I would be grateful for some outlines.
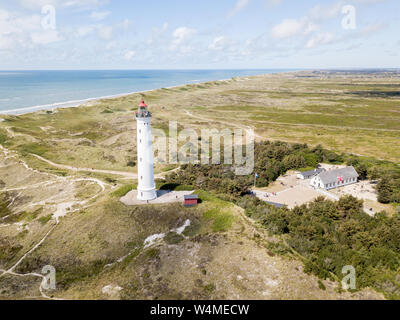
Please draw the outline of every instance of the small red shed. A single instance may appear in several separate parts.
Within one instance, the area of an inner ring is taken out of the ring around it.
[[[190,207],[197,206],[198,204],[199,199],[197,194],[192,194],[194,195],[185,195],[184,198],[184,206],[186,207]]]

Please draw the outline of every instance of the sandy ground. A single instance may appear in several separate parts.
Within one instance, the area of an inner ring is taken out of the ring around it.
[[[315,190],[309,185],[310,180],[303,180],[297,179],[297,172],[291,171],[285,175],[278,178],[277,181],[267,188],[253,190],[257,197],[262,200],[286,205],[290,208],[307,203],[314,200],[321,195],[331,200],[336,200],[345,195],[351,195],[361,200],[364,200],[364,210],[367,214],[371,215],[384,210],[391,214],[395,210],[389,205],[384,205],[377,202],[377,194],[375,190],[375,182],[367,180],[358,182],[358,183],[327,191],[325,190]],[[320,165],[327,170],[332,170],[345,167],[345,166],[322,164]]]
[[[137,190],[133,190],[119,200],[126,205],[137,205],[156,204],[169,203],[180,202],[184,203],[184,197],[185,195],[189,195],[193,193],[193,191],[174,191],[170,192],[159,190],[157,191],[157,195],[158,195],[157,199],[150,201],[143,201],[137,200]]]
[[[276,203],[285,204],[291,209],[298,205],[301,205],[308,202],[312,201],[321,195],[320,193],[310,188],[306,187],[302,185],[298,185],[291,187],[284,190],[277,192],[272,193],[270,192],[260,191],[254,190],[256,196],[263,200]]]
[[[377,193],[375,189],[374,188],[375,185],[371,181],[365,180],[367,181],[361,181],[356,184],[346,186],[336,189],[331,190],[329,191],[340,196],[347,195],[345,194],[351,195],[359,199],[368,200],[374,201],[377,202]]]

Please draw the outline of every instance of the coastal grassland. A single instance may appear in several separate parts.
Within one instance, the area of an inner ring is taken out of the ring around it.
[[[366,290],[355,293],[339,293],[334,282],[324,281],[325,290],[320,289],[318,279],[314,276],[303,274],[299,262],[289,257],[281,257],[272,253],[266,246],[263,229],[253,225],[243,214],[242,209],[205,191],[197,190],[203,202],[197,208],[185,208],[180,204],[127,207],[111,196],[103,196],[94,206],[66,216],[40,247],[26,257],[15,271],[20,273],[39,272],[44,265],[52,265],[56,268],[57,290],[47,294],[58,298],[71,299],[232,299],[236,298],[247,299],[323,298],[332,299],[382,298],[379,294]],[[18,276],[0,279],[0,296],[8,297],[38,296],[37,285],[26,286],[20,283]],[[144,241],[149,235],[164,233],[166,238],[150,247],[144,247]],[[192,222],[181,237],[170,231],[183,225],[187,218]],[[108,286],[122,288],[113,294],[104,293],[103,289]],[[18,242],[14,242],[12,248],[18,251]],[[218,207],[218,213],[211,210]]]
[[[186,208],[181,204],[128,207],[119,202],[118,198],[107,196],[100,199],[95,206],[70,215],[64,218],[53,232],[36,251],[31,254],[18,266],[17,271],[21,273],[34,272],[40,272],[43,265],[50,264],[57,269],[57,291],[53,293],[57,296],[76,299],[103,298],[101,290],[109,282],[118,281],[125,289],[127,295],[131,295],[129,288],[130,284],[140,282],[135,291],[135,297],[148,298],[147,294],[170,297],[175,295],[155,287],[149,292],[143,289],[150,287],[145,279],[163,276],[167,278],[167,274],[160,273],[156,270],[146,270],[148,263],[155,263],[159,258],[159,247],[172,244],[177,245],[186,239],[195,239],[200,245],[204,242],[198,238],[213,233],[227,232],[232,228],[233,218],[227,223],[221,224],[220,215],[225,222],[226,217],[237,215],[233,204],[226,203],[205,192],[200,192],[204,198],[203,203],[196,208]],[[144,248],[144,239],[151,235],[161,233],[169,235],[160,245],[149,248]],[[185,233],[185,237],[180,236],[180,241],[176,242],[176,236],[169,234],[172,229],[182,226],[188,218],[192,223]],[[216,204],[225,211],[211,216],[207,215],[210,209]],[[21,249],[15,245],[6,247],[15,250]],[[214,229],[218,225],[218,230]]]
[[[356,73],[297,72],[293,73],[277,74],[195,84],[98,101],[86,106],[62,109],[51,112],[42,111],[25,115],[4,117],[5,121],[0,123],[0,137],[8,147],[26,156],[31,152],[57,163],[81,167],[136,172],[136,122],[133,117],[139,100],[144,97],[153,115],[152,128],[162,129],[168,138],[170,120],[177,120],[179,130],[185,128],[204,129],[241,128],[254,127],[258,139],[281,140],[291,142],[307,143],[313,146],[318,144],[337,152],[347,152],[400,162],[400,98],[398,89],[400,78],[383,73]],[[158,164],[156,171],[162,171],[166,167]]]

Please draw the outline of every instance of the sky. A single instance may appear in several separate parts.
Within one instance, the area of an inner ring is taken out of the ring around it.
[[[400,68],[400,0],[234,0],[144,0],[0,0],[0,70],[69,69],[242,69],[309,68]]]

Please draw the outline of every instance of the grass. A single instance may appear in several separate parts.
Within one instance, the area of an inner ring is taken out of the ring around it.
[[[2,130],[0,132],[0,144],[3,144],[7,141],[8,137],[6,133]]]
[[[22,153],[27,154],[35,154],[41,156],[42,156],[47,152],[49,151],[49,148],[43,145],[41,145],[37,143],[31,143],[29,144],[25,144],[19,147],[19,149]]]
[[[207,210],[203,214],[202,220],[205,222],[211,223],[211,230],[214,232],[223,232],[227,231],[231,228],[235,218],[232,212],[233,205],[230,203],[220,199],[210,193],[201,190],[196,192],[199,196],[202,202],[202,206],[206,206]]]
[[[221,212],[219,208],[215,209],[211,209],[205,212],[203,216],[203,218],[207,221],[211,220],[213,221],[212,226],[212,231],[215,232],[223,232],[229,230],[232,225],[234,218],[231,213],[225,212]]]
[[[10,214],[11,214],[11,212],[8,207],[10,203],[10,200],[6,199],[5,195],[4,194],[0,194],[0,218],[7,216]]]
[[[119,197],[117,198],[123,197],[128,193],[133,190],[137,188],[137,185],[132,184],[128,184],[121,187],[112,193],[113,198],[114,197]]]
[[[52,214],[50,214],[39,218],[38,221],[43,225],[47,224],[52,218]]]
[[[157,90],[144,94],[153,114],[152,127],[163,129],[168,134],[168,123],[173,113],[178,123],[178,130],[182,130],[184,123],[186,128],[205,129],[211,123],[218,128],[229,128],[233,129],[235,125],[255,127],[257,134],[266,139],[274,139],[292,142],[306,143],[313,145],[321,144],[325,147],[340,152],[350,152],[400,162],[400,143],[398,138],[400,131],[400,97],[392,93],[400,83],[399,80],[367,75],[341,77],[321,78],[317,75],[294,74],[290,76],[271,75],[264,77],[251,77],[246,81],[211,82],[186,86],[170,90]],[[136,128],[132,110],[141,98],[142,94],[134,94],[124,97],[99,101],[94,106],[61,109],[51,115],[41,112],[26,115],[5,117],[6,121],[0,123],[0,141],[12,141],[11,148],[27,155],[31,153],[42,155],[55,162],[81,167],[92,167],[97,169],[132,170],[137,159],[131,159],[136,149],[135,143]],[[117,148],[112,150],[113,161],[111,161],[109,146],[102,143],[112,137],[127,131],[131,131],[132,139],[119,140]],[[4,128],[11,125],[17,135],[11,139],[7,139]],[[189,116],[184,112],[175,112],[182,106],[193,115],[206,118],[202,120]],[[163,164],[156,170],[163,171],[172,170],[176,166]],[[82,143],[81,138],[88,138],[92,143]],[[40,127],[51,127],[47,132]],[[28,138],[33,137],[36,141]]]

